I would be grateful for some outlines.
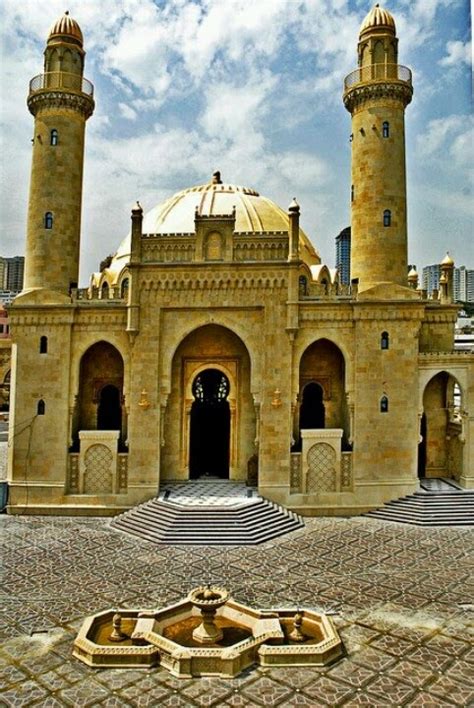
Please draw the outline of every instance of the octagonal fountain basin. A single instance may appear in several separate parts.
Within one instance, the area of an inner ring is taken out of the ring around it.
[[[214,617],[210,620],[201,607],[197,606],[190,597],[185,600],[145,617],[143,612],[138,619],[133,636],[157,647],[160,653],[160,663],[178,678],[186,678],[204,676],[235,677],[245,669],[258,662],[258,648],[267,640],[284,641],[284,634],[277,617],[272,617],[228,599],[219,607],[215,609]],[[211,621],[215,626],[209,630]],[[214,639],[208,638],[209,633]]]
[[[86,619],[74,643],[73,655],[92,667],[148,667],[160,664],[178,678],[209,676],[232,678],[254,664],[266,666],[319,666],[331,663],[343,655],[342,643],[330,618],[310,610],[255,610],[233,600],[225,588],[214,586],[202,586],[191,591],[187,598],[171,606],[156,610],[108,610]]]
[[[86,618],[74,642],[72,655],[90,666],[97,667],[123,668],[132,667],[148,667],[157,665],[159,661],[159,652],[156,647],[133,637],[138,617],[140,613],[138,610],[120,609],[114,610],[110,609]],[[120,622],[116,619],[120,617]]]
[[[268,611],[273,616],[277,616],[284,635],[283,641],[269,641],[260,646],[258,651],[259,663],[263,666],[323,666],[334,662],[344,655],[344,648],[336,628],[330,617],[311,610],[300,610],[281,609]]]

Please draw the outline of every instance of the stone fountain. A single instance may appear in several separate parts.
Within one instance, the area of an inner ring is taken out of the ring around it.
[[[90,666],[99,667],[147,667],[161,665],[180,678],[203,676],[235,677],[245,669],[255,664],[266,666],[323,666],[343,656],[342,642],[330,618],[308,609],[256,610],[234,601],[225,588],[209,585],[194,588],[186,598],[174,605],[156,610],[111,610],[99,613],[85,620],[74,643],[73,655]]]

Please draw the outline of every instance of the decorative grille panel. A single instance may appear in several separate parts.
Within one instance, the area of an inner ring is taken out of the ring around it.
[[[352,489],[352,452],[347,452],[342,454],[341,463],[341,490],[348,490]]]
[[[111,466],[113,459],[113,455],[107,446],[100,444],[95,444],[87,449],[84,460],[86,468],[84,482],[84,494],[97,494],[112,493],[112,479],[113,479]]]
[[[308,467],[307,480],[307,493],[332,492],[336,491],[336,451],[328,444],[323,442],[313,445],[309,450],[307,456]]]

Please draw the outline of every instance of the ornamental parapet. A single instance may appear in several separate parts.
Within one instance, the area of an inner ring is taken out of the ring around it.
[[[42,108],[53,107],[64,108],[81,112],[87,119],[92,114],[95,106],[93,98],[94,90],[93,84],[87,79],[79,75],[67,72],[49,72],[35,76],[30,82],[27,102],[30,112],[34,115]]]
[[[374,98],[394,98],[401,101],[405,107],[412,99],[413,90],[411,69],[402,65],[394,64],[372,64],[367,66],[357,68],[345,77],[343,99],[346,110],[351,111],[359,104]]]

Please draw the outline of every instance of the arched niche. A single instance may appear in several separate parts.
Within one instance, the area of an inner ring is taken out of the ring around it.
[[[251,367],[249,353],[241,339],[231,330],[220,325],[208,324],[194,330],[183,339],[174,353],[171,370],[171,389],[164,415],[162,449],[161,479],[189,479],[191,469],[194,477],[200,476],[200,472],[190,459],[192,415],[193,405],[196,400],[196,379],[210,369],[219,372],[228,382],[228,393],[226,397],[230,416],[228,438],[229,450],[229,466],[220,476],[244,480],[247,473],[247,464],[255,451],[256,427],[256,413],[250,386]],[[203,467],[202,474],[207,473]]]
[[[344,357],[339,347],[329,340],[323,338],[314,342],[307,347],[301,356],[299,370],[299,387],[298,404],[295,412],[294,431],[295,449],[300,449],[301,443],[301,430],[310,425],[314,425],[313,429],[322,428],[332,429],[336,428],[343,429],[342,449],[349,449],[349,417],[346,396],[346,370]]]
[[[463,395],[459,381],[447,371],[439,371],[429,380],[424,389],[422,402],[423,408],[420,418],[420,432],[418,456],[418,473],[420,477],[437,478],[443,477],[459,479],[463,469],[463,449],[464,445],[462,412],[463,408]]]
[[[88,348],[81,358],[79,370],[79,384],[75,419],[73,425],[73,445],[77,448],[79,430],[120,430],[119,446],[123,449],[126,438],[126,421],[124,413],[123,396],[124,365],[122,355],[113,345],[105,341],[99,341]]]

